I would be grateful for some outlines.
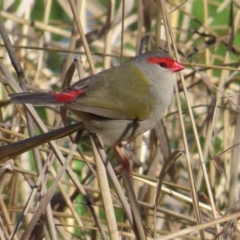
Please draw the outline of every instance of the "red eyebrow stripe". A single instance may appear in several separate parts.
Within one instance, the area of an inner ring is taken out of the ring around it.
[[[150,57],[146,59],[148,60],[147,61],[150,63],[158,64],[163,61],[165,62],[170,66],[172,66],[174,64],[174,60],[170,58],[155,57]]]

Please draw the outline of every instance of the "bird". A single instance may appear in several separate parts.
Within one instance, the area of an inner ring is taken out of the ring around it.
[[[122,142],[133,138],[140,134],[152,129],[160,121],[169,105],[173,95],[173,90],[176,79],[176,73],[183,70],[184,66],[179,62],[175,60],[166,52],[159,50],[153,50],[141,54],[118,66],[108,69],[96,74],[82,79],[71,85],[59,93],[53,92],[27,92],[11,94],[9,95],[11,103],[18,104],[49,105],[59,105],[74,113],[82,123],[82,128],[95,133],[101,137],[105,145],[114,146]]]

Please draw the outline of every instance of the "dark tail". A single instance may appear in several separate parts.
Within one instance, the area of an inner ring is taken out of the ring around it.
[[[32,149],[52,140],[57,140],[55,139],[61,138],[72,133],[83,129],[84,127],[83,123],[78,123],[71,125],[54,130],[50,132],[41,134],[37,136],[33,137],[6,145],[0,146],[0,163],[2,163],[25,152],[31,149]]]
[[[62,105],[62,103],[57,102],[55,98],[56,94],[52,93],[47,93],[29,92],[25,92],[23,93],[11,94],[9,95],[10,99],[11,102],[17,104],[21,104],[23,103],[37,105]]]

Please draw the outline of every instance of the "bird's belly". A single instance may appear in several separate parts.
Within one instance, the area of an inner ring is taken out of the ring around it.
[[[97,133],[102,139],[102,140],[106,145],[111,146],[115,145],[121,142],[132,138],[151,129],[156,125],[157,121],[155,118],[151,118],[151,117],[145,120],[140,121],[128,120],[121,120],[109,119],[91,114],[85,113],[80,113],[78,112],[77,114],[81,119],[84,123],[86,129],[93,132]]]

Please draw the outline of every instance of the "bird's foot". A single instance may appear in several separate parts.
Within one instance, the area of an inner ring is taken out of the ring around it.
[[[115,152],[117,156],[118,161],[120,165],[117,166],[113,169],[118,173],[120,173],[121,170],[126,169],[126,171],[130,174],[128,175],[132,176],[131,166],[129,160],[125,155],[122,150],[119,146],[120,145],[116,145],[114,148]]]

